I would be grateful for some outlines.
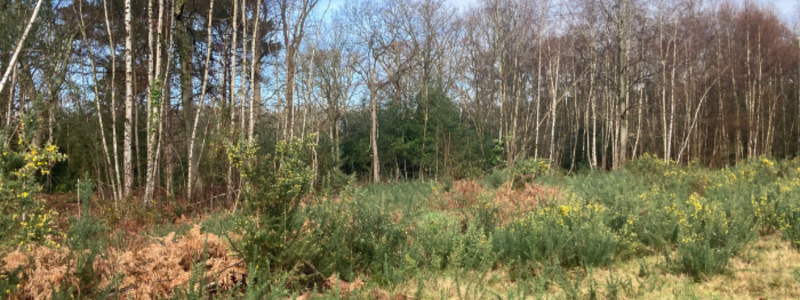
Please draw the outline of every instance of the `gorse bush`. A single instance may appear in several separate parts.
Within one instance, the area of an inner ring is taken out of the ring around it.
[[[345,174],[329,174],[330,178],[319,181],[321,190],[314,196],[311,183],[315,178],[303,149],[310,146],[307,140],[278,145],[274,155],[260,155],[259,149],[248,146],[231,147],[231,156],[244,182],[242,211],[215,215],[202,221],[204,231],[228,234],[233,249],[249,268],[225,297],[256,299],[320,294],[321,298],[341,297],[331,278],[348,283],[366,279],[378,289],[389,289],[438,274],[480,276],[499,269],[528,293],[537,294],[557,285],[568,298],[580,298],[586,287],[597,296],[596,288],[604,288],[603,295],[613,298],[635,293],[631,278],[613,276],[600,286],[590,275],[593,268],[609,268],[633,260],[648,256],[664,256],[663,263],[657,263],[661,271],[687,275],[699,281],[730,272],[731,260],[742,254],[761,235],[779,233],[797,249],[800,245],[800,161],[773,162],[765,157],[720,170],[703,169],[696,166],[681,167],[646,156],[617,171],[566,176],[546,172],[545,161],[526,160],[509,169],[500,169],[484,178],[484,187],[476,181],[436,182],[407,181],[389,185],[377,184],[356,187]],[[54,296],[64,298],[77,295],[76,290],[93,290],[99,280],[91,267],[105,245],[106,225],[89,213],[73,220],[64,240],[59,240],[76,253],[70,259],[77,280],[73,289],[59,289]],[[200,265],[192,269],[193,279],[175,295],[187,298],[207,298],[212,291],[195,287],[209,285]],[[527,188],[536,186],[550,195],[548,201],[522,201]],[[147,231],[154,236],[187,231],[184,225],[169,225]],[[93,187],[90,181],[80,180],[80,203],[87,205]],[[526,190],[516,189],[508,180],[524,181],[535,178],[535,182],[526,182]],[[5,277],[0,285],[13,286],[13,278]],[[649,267],[643,267],[640,277],[648,277]],[[477,288],[469,291],[481,299]]]
[[[669,162],[667,163],[663,160],[655,156],[648,153],[645,153],[637,159],[626,162],[624,168],[627,172],[637,176],[643,177],[660,176],[667,170],[673,168],[675,162]]]
[[[350,192],[355,181],[355,175],[348,175],[343,172],[339,169],[333,169],[335,170],[328,171],[326,175],[322,177],[321,184],[321,189],[320,194],[323,196],[336,196]]]
[[[483,179],[484,184],[488,187],[494,189],[498,188],[502,185],[511,180],[513,186],[518,188],[528,183],[531,183],[536,177],[547,173],[550,169],[550,165],[548,161],[542,159],[520,158],[514,162],[511,168],[495,168],[487,175]]]
[[[250,144],[242,142],[236,145],[229,146],[229,158],[234,166],[239,170],[244,183],[243,192],[245,214],[237,218],[237,232],[242,234],[241,241],[234,246],[247,262],[261,266],[271,266],[275,269],[264,272],[280,273],[295,267],[302,254],[311,251],[305,248],[311,245],[303,234],[303,222],[299,213],[301,199],[310,191],[310,184],[314,177],[314,173],[308,165],[304,150],[311,145],[311,137],[304,140],[295,139],[290,142],[280,142],[273,157],[258,154],[258,148]]]
[[[423,265],[428,265],[434,269],[445,269],[450,263],[452,254],[461,241],[461,235],[462,225],[461,218],[454,214],[446,212],[433,211],[420,215],[411,226],[416,229],[413,236],[409,240],[411,244],[410,253],[411,258]],[[474,226],[470,227],[474,231]]]
[[[791,228],[798,222],[792,213],[800,169],[762,159],[727,169],[712,171],[693,166],[680,167],[646,156],[639,161],[633,161],[624,169],[605,174],[590,173],[568,177],[547,175],[544,161],[523,160],[512,169],[498,169],[484,179],[488,188],[497,187],[519,175],[518,181],[538,175],[537,182],[559,184],[560,200],[500,216],[489,190],[478,194],[470,201],[460,201],[461,194],[442,191],[444,186],[432,183],[410,182],[389,186],[373,185],[355,190],[347,197],[308,206],[295,221],[297,232],[304,234],[303,258],[325,275],[336,273],[350,281],[358,274],[369,274],[374,280],[387,284],[430,270],[455,269],[482,269],[521,263],[551,268],[556,266],[565,269],[600,267],[649,254],[668,254],[669,269],[692,276],[700,280],[726,271],[731,258],[737,255],[755,238],[759,228],[772,227],[782,231],[787,238],[800,240]],[[755,178],[766,175],[771,181]],[[452,197],[445,202],[440,197]]]
[[[0,143],[0,249],[14,245],[21,245],[33,243],[47,243],[54,246],[56,241],[52,238],[60,234],[54,229],[57,213],[45,209],[41,202],[36,200],[34,196],[41,191],[41,187],[38,182],[38,177],[49,174],[50,170],[57,162],[65,160],[66,156],[59,153],[57,145],[46,145],[40,148],[33,145],[29,142],[29,136],[25,133],[30,131],[23,130],[15,150],[4,143]],[[0,140],[6,140],[6,135],[0,135]]]
[[[77,279],[76,286],[69,287],[65,291],[63,298],[67,299],[66,295],[73,296],[80,291],[99,291],[98,287],[103,278],[95,270],[95,263],[99,256],[103,255],[106,244],[106,237],[109,230],[101,220],[92,215],[90,208],[90,202],[95,186],[88,176],[84,176],[84,179],[78,180],[77,189],[82,213],[79,218],[71,218],[70,222],[71,226],[67,232],[65,244],[70,250],[71,260],[74,264],[74,275]],[[107,289],[113,288],[110,285]]]
[[[509,261],[516,260],[536,262],[548,265],[560,265],[566,267],[591,266],[605,266],[612,262],[618,246],[620,238],[607,226],[603,222],[607,209],[600,205],[584,205],[576,201],[569,205],[552,205],[531,213],[527,216],[513,221],[506,226],[498,229],[494,235],[495,251],[499,253],[504,260]]]
[[[540,159],[522,158],[515,161],[511,171],[513,176],[511,179],[515,186],[521,186],[534,180],[538,176],[547,173],[550,169],[550,165],[548,161]]]
[[[800,211],[791,211],[787,217],[789,224],[790,225],[783,229],[782,234],[783,239],[788,240],[791,244],[794,249],[800,251]]]
[[[357,272],[384,275],[384,280],[391,280],[385,270],[390,269],[406,269],[406,265],[417,265],[425,262],[414,260],[411,253],[408,260],[405,255],[415,243],[413,234],[415,220],[422,213],[418,211],[425,203],[433,188],[431,184],[425,183],[408,182],[389,187],[381,185],[373,185],[355,191],[351,200],[339,203],[331,202],[323,203],[307,210],[306,220],[313,220],[313,226],[318,228],[319,235],[313,237],[321,255],[313,258],[314,263],[320,271],[340,274],[345,280],[351,280]]]
[[[308,136],[305,140],[295,139],[290,142],[279,142],[274,157],[258,154],[259,150],[256,146],[243,141],[235,145],[229,145],[229,158],[231,162],[239,171],[244,183],[243,194],[247,212],[261,216],[268,219],[293,214],[301,197],[310,191],[310,184],[314,177],[314,173],[309,165],[305,150],[312,145],[313,138]]]
[[[497,268],[510,268],[517,280],[536,280],[537,289],[547,290],[548,284],[556,284],[572,297],[582,295],[581,280],[592,268],[607,267],[647,255],[664,255],[663,271],[686,274],[699,281],[730,271],[730,260],[741,254],[759,235],[778,231],[800,249],[800,210],[793,200],[800,196],[800,162],[776,162],[763,158],[720,170],[709,170],[695,166],[680,166],[646,155],[627,164],[624,169],[603,173],[587,172],[570,177],[548,172],[547,161],[522,159],[509,168],[499,168],[486,176],[480,184],[468,186],[458,182],[402,182],[390,185],[353,186],[339,173],[321,181],[321,197],[308,196],[301,206],[277,214],[256,210],[248,203],[246,217],[238,217],[237,226],[244,229],[244,237],[237,246],[249,262],[268,269],[265,276],[289,276],[283,287],[309,289],[324,285],[333,273],[346,282],[364,276],[379,286],[392,286],[436,272],[484,272]],[[524,206],[513,198],[506,202],[520,207],[502,208],[495,200],[500,187],[503,197],[519,197],[517,183],[532,186],[557,185],[556,198]],[[616,278],[605,283],[606,295],[622,296],[631,286],[630,279]],[[304,193],[284,193],[293,197],[283,198],[272,195],[245,199],[252,204],[265,199],[295,199]],[[297,155],[293,169],[292,174],[302,174],[304,157]],[[267,224],[262,218],[269,215],[280,221]],[[277,172],[268,165],[263,172]],[[279,291],[278,287],[269,287],[266,292]],[[278,181],[269,181],[280,189]]]
[[[71,227],[67,231],[65,245],[71,249],[76,251],[93,250],[95,251],[103,247],[104,237],[109,229],[104,225],[103,221],[95,217],[92,213],[90,207],[90,200],[93,194],[94,188],[94,183],[86,177],[78,182],[78,187],[79,203],[82,207],[82,214],[77,218],[70,218]]]

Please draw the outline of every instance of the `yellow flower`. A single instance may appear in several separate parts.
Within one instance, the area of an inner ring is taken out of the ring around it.
[[[571,209],[570,206],[567,206],[564,205],[560,206],[560,211],[559,211],[562,216],[569,216],[569,213]]]

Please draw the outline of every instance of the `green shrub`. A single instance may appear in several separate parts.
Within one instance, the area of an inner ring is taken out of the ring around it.
[[[15,293],[19,287],[19,286],[22,281],[22,267],[20,267],[12,271],[8,271],[4,269],[0,270],[0,298],[9,299],[9,296]]]
[[[654,155],[646,153],[636,159],[626,162],[624,166],[624,170],[636,176],[660,176],[667,170],[673,168],[675,162],[666,163],[661,159]]]
[[[536,177],[547,173],[550,169],[550,165],[548,161],[542,159],[522,158],[516,160],[512,168],[512,181],[515,186],[520,186],[526,183],[531,183]]]
[[[429,266],[435,269],[442,269],[448,266],[450,257],[459,242],[461,233],[462,224],[460,218],[452,214],[444,212],[428,212],[419,217],[413,224],[414,229],[410,240],[411,246],[410,252],[413,259],[419,262],[423,265]]]
[[[666,209],[668,214],[674,215],[676,238],[678,245],[678,256],[675,262],[676,270],[688,274],[699,280],[725,271],[730,258],[738,253],[754,236],[754,227],[748,216],[748,212],[733,204],[710,200],[696,194],[692,194],[682,207],[676,203]]]
[[[77,280],[77,285],[69,286],[62,286],[60,290],[53,290],[53,299],[72,299],[76,296],[86,297],[102,291],[98,286],[102,280],[101,276],[95,271],[95,262],[98,257],[104,254],[107,244],[106,237],[109,231],[103,221],[91,214],[90,206],[90,200],[93,194],[95,186],[86,174],[83,179],[78,180],[77,187],[79,199],[78,203],[82,206],[80,218],[70,218],[71,227],[67,231],[65,244],[70,250],[68,261],[73,265],[67,267],[74,270],[73,274]],[[106,291],[111,289],[107,286]]]
[[[508,169],[494,168],[489,174],[484,177],[482,181],[484,185],[488,188],[493,189],[497,189],[510,179],[512,173]]]
[[[568,268],[582,266],[604,266],[611,263],[617,250],[619,238],[603,222],[604,208],[596,205],[583,205],[577,203],[570,205],[550,206],[526,217],[513,221],[504,228],[497,230],[494,235],[495,251],[501,254],[504,261],[520,260],[534,262],[547,265],[560,265]]]
[[[800,210],[794,209],[789,214],[789,226],[788,226],[782,230],[782,239],[790,241],[791,245],[795,250],[800,251]]]
[[[465,268],[472,269],[479,268],[484,269],[493,267],[496,263],[499,255],[493,250],[493,236],[484,232],[478,224],[474,223],[469,223],[463,235],[458,235],[452,252],[448,258],[453,267],[458,268]]]
[[[54,145],[46,145],[40,148],[29,143],[30,135],[21,134],[17,149],[13,149],[4,143],[0,143],[0,252],[9,247],[33,243],[44,243],[52,246],[56,244],[54,237],[59,236],[55,226],[56,212],[45,210],[42,202],[35,200],[34,196],[40,192],[41,188],[38,182],[39,176],[47,175],[55,163],[65,160],[66,156],[59,153],[58,147]],[[0,135],[0,140],[6,140],[6,135]]]
[[[300,204],[301,199],[310,192],[310,185],[314,177],[314,173],[309,166],[306,148],[312,146],[313,136],[304,140],[295,139],[290,142],[279,142],[274,156],[258,155],[258,148],[245,142],[228,146],[231,163],[238,169],[243,180],[244,215],[231,218],[237,229],[234,233],[241,234],[241,238],[231,246],[250,264],[270,266],[270,270],[264,270],[270,275],[296,272],[297,264],[309,253],[313,253],[309,236],[303,232],[303,221]],[[296,284],[302,284],[307,278],[298,278]]]
[[[718,274],[726,270],[729,261],[733,254],[729,248],[713,248],[710,241],[706,241],[681,243],[678,249],[678,257],[676,263],[677,270],[685,273],[699,280],[706,278],[709,276]]]
[[[343,172],[338,168],[334,168],[328,172],[322,179],[321,186],[321,194],[324,196],[337,196],[348,191],[352,189],[352,186],[355,180],[355,174],[348,175]]]
[[[303,218],[308,221],[307,228],[314,228],[306,234],[312,242],[313,246],[306,254],[305,259],[315,265],[318,270],[326,275],[337,273],[345,280],[352,280],[358,272],[369,274],[385,282],[392,282],[422,266],[428,266],[432,260],[423,257],[430,250],[426,247],[411,249],[425,243],[425,238],[416,236],[417,225],[425,221],[424,213],[420,211],[433,191],[434,185],[415,181],[401,183],[389,186],[383,185],[372,185],[355,190],[351,199],[338,202],[330,201],[309,207]]]
[[[244,183],[243,192],[247,212],[268,219],[280,218],[285,215],[295,214],[300,198],[310,191],[310,184],[314,178],[314,173],[309,165],[306,149],[312,146],[313,138],[308,137],[304,140],[295,139],[290,142],[279,142],[274,157],[258,154],[259,149],[254,145],[243,141],[235,145],[228,145],[229,157],[230,161],[239,171]]]
[[[549,171],[549,162],[543,159],[521,158],[516,160],[511,168],[494,168],[489,174],[484,177],[483,182],[486,187],[493,189],[497,189],[498,188],[510,180],[516,188],[527,183],[531,183],[536,177],[544,174]]]

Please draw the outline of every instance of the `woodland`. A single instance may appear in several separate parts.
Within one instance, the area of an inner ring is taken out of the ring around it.
[[[765,0],[478,0],[466,7],[441,0],[0,0],[0,287],[0,298],[19,299],[618,299],[735,299],[800,298],[800,27],[789,18]]]

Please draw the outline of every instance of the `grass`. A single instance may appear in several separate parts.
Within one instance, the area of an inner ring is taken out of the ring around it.
[[[215,258],[190,257],[192,264],[182,263],[190,274],[207,274],[207,269],[228,270],[216,261],[239,262],[236,281],[226,281],[224,294],[231,298],[408,299],[767,299],[800,298],[800,188],[800,161],[753,160],[728,169],[710,170],[695,166],[681,167],[647,156],[609,173],[586,173],[572,176],[548,175],[539,163],[519,163],[521,170],[499,170],[482,181],[468,180],[444,183],[416,181],[348,188],[344,196],[304,197],[295,213],[251,211],[233,214],[223,212],[176,222],[162,222],[126,236],[113,229],[99,238],[102,216],[70,233],[69,240],[107,239],[107,245],[117,253],[139,249],[170,249],[171,245],[190,245],[198,252],[205,248],[195,225],[204,233],[215,236]],[[188,287],[191,282],[223,282],[211,274],[184,277],[174,287]],[[89,285],[112,278],[88,278],[80,296],[68,291],[65,295],[91,297],[101,296]],[[174,297],[190,299],[207,297],[203,292],[186,290]],[[286,207],[261,200],[264,207]],[[163,241],[163,236],[173,236],[174,242]],[[25,297],[24,290],[11,294]],[[155,279],[164,274],[149,274]]]
[[[685,274],[675,274],[665,267],[664,256],[652,255],[613,264],[606,267],[565,271],[542,270],[543,275],[522,281],[513,279],[514,267],[503,267],[486,272],[466,271],[456,274],[456,270],[440,273],[423,275],[423,279],[417,278],[403,282],[392,288],[390,293],[409,296],[420,295],[419,299],[491,299],[549,299],[591,299],[593,294],[599,299],[791,299],[800,297],[800,254],[792,249],[791,245],[776,235],[762,238],[747,250],[751,257],[736,257],[731,260],[730,268],[726,274],[718,274],[700,282]],[[368,298],[372,290],[366,288],[359,297]]]

